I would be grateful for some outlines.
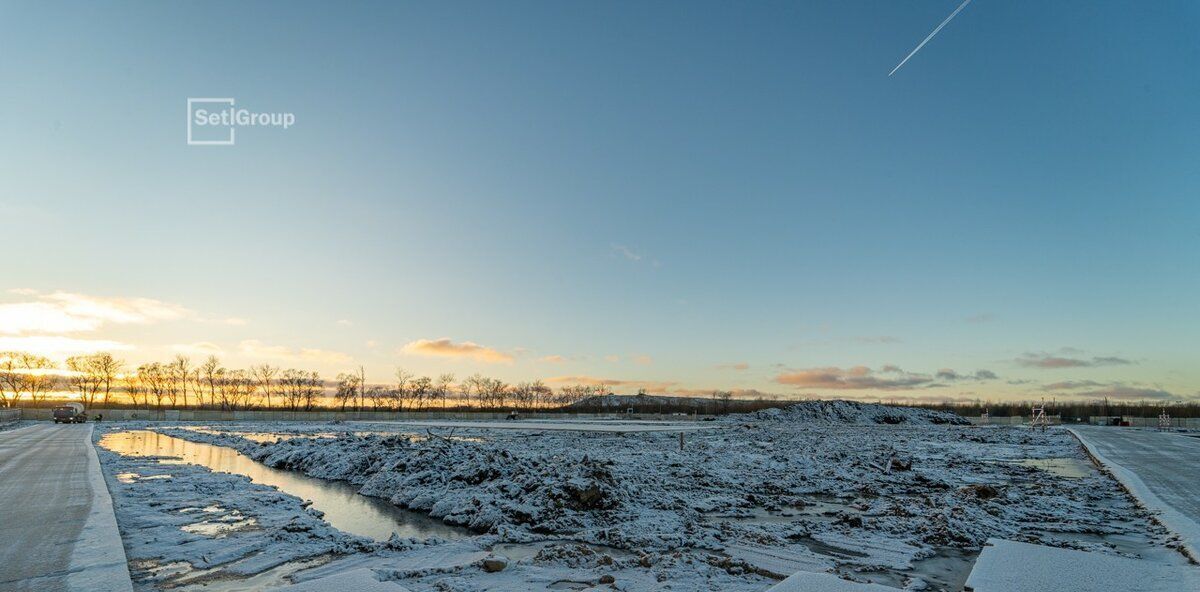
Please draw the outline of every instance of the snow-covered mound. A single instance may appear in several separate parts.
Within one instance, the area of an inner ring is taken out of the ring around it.
[[[801,402],[782,408],[766,409],[736,418],[740,421],[750,420],[768,420],[828,424],[933,424],[970,425],[969,421],[965,418],[952,413],[928,409],[883,405],[842,400],[810,401]]]

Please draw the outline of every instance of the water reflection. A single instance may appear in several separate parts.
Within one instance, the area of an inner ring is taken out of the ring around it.
[[[255,461],[231,448],[193,442],[149,431],[140,430],[107,434],[100,441],[101,446],[119,454],[133,456],[163,456],[176,457],[187,463],[200,465],[216,471],[247,476],[255,483],[277,487],[284,492],[312,502],[312,507],[324,513],[324,520],[337,529],[377,540],[387,540],[393,532],[403,537],[460,539],[470,535],[465,530],[447,525],[426,515],[397,507],[382,499],[359,495],[356,488],[348,483],[314,478],[292,471],[273,469]]]

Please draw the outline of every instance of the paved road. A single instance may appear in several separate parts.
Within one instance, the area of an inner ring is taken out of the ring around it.
[[[108,492],[103,480],[91,441],[92,426],[47,424],[0,432],[0,591],[130,590],[129,575]]]
[[[1200,548],[1200,439],[1146,429],[1107,427],[1082,427],[1073,429],[1100,460],[1114,469],[1117,478],[1149,507],[1160,512],[1160,516],[1170,529],[1181,535],[1194,555]]]

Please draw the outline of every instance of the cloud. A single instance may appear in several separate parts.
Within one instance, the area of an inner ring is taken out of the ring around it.
[[[774,378],[777,383],[800,388],[843,390],[888,390],[909,389],[931,385],[935,382],[931,376],[904,372],[896,368],[883,373],[874,373],[870,368],[863,366],[856,366],[846,369],[831,367],[810,369],[780,374]]]
[[[447,337],[435,340],[422,339],[405,344],[400,351],[405,354],[429,356],[433,357],[468,358],[487,363],[510,363],[515,359],[512,355],[468,341],[456,343]]]
[[[548,355],[540,358],[539,357],[539,361],[543,362],[559,364],[568,361],[565,357],[561,355]]]
[[[1142,388],[1120,385],[1115,385],[1106,388],[1076,393],[1072,396],[1098,399],[1103,398],[1126,400],[1140,400],[1145,399],[1162,400],[1179,399],[1184,398],[1164,390],[1151,388]]]
[[[879,371],[875,371],[865,366],[856,366],[847,368],[830,367],[785,371],[774,378],[775,383],[801,388],[839,390],[906,390],[924,388],[944,387],[946,382],[974,380],[979,381],[997,379],[996,374],[988,370],[978,370],[972,374],[963,374],[949,368],[939,369],[933,376],[905,371],[898,366],[889,364],[881,367]]]
[[[729,369],[737,371],[744,371],[749,369],[749,364],[745,362],[739,362],[737,363],[727,364],[723,364],[716,366],[719,369]]]
[[[954,381],[969,380],[978,380],[978,381],[999,379],[994,372],[984,369],[978,370],[973,374],[962,374],[952,369],[944,368],[937,371],[934,375],[940,380]]]
[[[107,325],[146,325],[160,322],[186,319],[199,323],[244,326],[248,321],[237,317],[221,318],[202,317],[192,310],[180,305],[149,298],[131,297],[100,297],[61,291],[46,293],[30,289],[12,289],[9,293],[33,299],[21,302],[0,304],[0,334],[20,335],[25,334],[47,334],[58,335],[96,331]]]
[[[631,359],[635,364],[642,365],[649,365],[653,364],[653,358],[648,355],[634,355]]]
[[[1066,380],[1042,385],[1041,389],[1049,391],[1058,390],[1072,390],[1084,388],[1093,388],[1107,386],[1107,384],[1090,380],[1074,381],[1076,380]]]
[[[115,298],[97,297],[60,291],[44,294],[27,288],[9,291],[20,296],[33,297],[34,301],[0,304],[0,333],[15,335],[38,333],[43,334],[60,334],[96,331],[106,324],[147,324],[159,321],[179,319],[194,315],[194,312],[181,306],[147,298]]]
[[[0,351],[22,351],[57,359],[62,359],[72,355],[88,354],[106,351],[112,351],[131,350],[132,346],[116,341],[96,339],[84,339],[55,335],[37,335],[31,336],[0,337]]]
[[[612,244],[611,249],[613,253],[623,256],[627,260],[636,262],[642,260],[643,256],[624,245]]]
[[[619,362],[620,358],[618,355],[611,354],[609,355],[604,356],[604,360],[613,363]]]
[[[1014,360],[1017,364],[1026,367],[1045,369],[1078,368],[1123,365],[1130,365],[1136,363],[1127,359],[1113,356],[1101,357],[1093,357],[1089,359],[1074,357],[1069,357],[1044,353],[1027,353]]]
[[[965,322],[974,324],[987,323],[995,320],[996,319],[995,315],[988,313],[980,313],[963,318]]]
[[[903,341],[897,337],[886,335],[882,335],[878,336],[863,336],[854,338],[855,342],[863,344],[893,344],[900,343]]]
[[[577,375],[579,376],[561,376],[548,378],[544,381],[549,384],[562,385],[602,386],[632,390],[643,389],[651,393],[666,393],[678,383],[669,381],[626,380]]]
[[[340,319],[335,322],[336,325],[343,327],[349,327],[353,325],[353,322],[347,319]]]
[[[224,352],[223,348],[210,342],[198,342],[187,344],[176,344],[169,346],[172,350],[183,354],[203,356],[216,355],[222,355]]]
[[[333,364],[347,364],[353,362],[353,358],[345,353],[311,348],[291,348],[284,346],[267,345],[258,340],[244,340],[239,343],[237,351],[246,356],[261,359],[272,359],[285,361]]]

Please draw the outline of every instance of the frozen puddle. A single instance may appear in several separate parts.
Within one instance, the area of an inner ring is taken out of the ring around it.
[[[256,483],[275,487],[283,492],[311,502],[311,507],[323,513],[323,519],[336,529],[376,540],[387,540],[394,532],[401,537],[459,539],[469,536],[467,530],[445,524],[424,514],[397,507],[385,500],[359,495],[356,487],[348,483],[314,478],[296,472],[269,468],[230,448],[193,442],[149,431],[140,430],[107,434],[100,441],[101,446],[116,453],[129,456],[151,456],[174,457],[180,460],[163,459],[166,464],[182,462],[206,467],[213,471],[244,475]],[[229,532],[229,522],[208,526],[218,534]],[[139,478],[131,473],[130,482]],[[254,525],[242,525],[243,529]]]

